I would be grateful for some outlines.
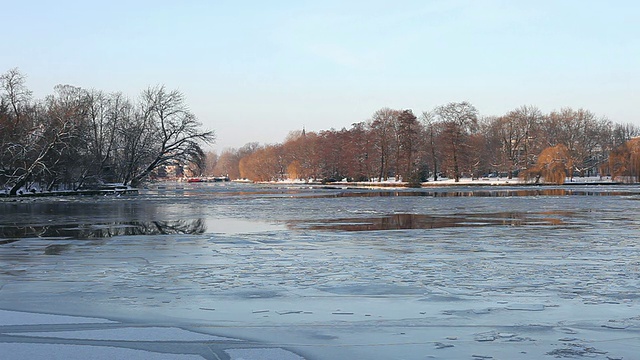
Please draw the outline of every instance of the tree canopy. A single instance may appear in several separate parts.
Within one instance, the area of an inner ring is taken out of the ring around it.
[[[140,98],[134,101],[119,93],[107,93],[97,90],[89,90],[67,85],[56,85],[54,93],[41,100],[33,100],[25,84],[26,77],[15,68],[0,76],[0,185],[14,195],[21,189],[55,190],[60,188],[73,189],[110,183],[136,186],[157,172],[172,166],[181,168],[185,166],[203,167],[205,159],[201,144],[213,142],[215,136],[213,131],[203,130],[195,115],[188,108],[183,94],[176,90],[170,91],[163,86],[150,87],[142,92]]]
[[[521,106],[500,116],[481,116],[476,108],[468,102],[453,102],[422,112],[418,119],[410,109],[382,108],[374,112],[368,120],[352,124],[350,128],[324,130],[317,133],[294,131],[282,143],[269,145],[253,144],[248,148],[226,150],[218,158],[217,167],[207,170],[220,174],[233,174],[223,169],[234,169],[233,177],[246,178],[257,181],[273,181],[291,179],[333,181],[338,180],[359,181],[381,180],[395,178],[413,184],[445,176],[457,180],[461,177],[499,176],[508,178],[520,176],[533,181],[560,183],[570,176],[609,176],[622,181],[638,181],[637,149],[635,137],[640,135],[640,128],[630,124],[616,124],[585,109],[565,108],[546,114],[533,105]]]

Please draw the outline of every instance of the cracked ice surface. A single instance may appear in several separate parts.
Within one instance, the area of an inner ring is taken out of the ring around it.
[[[24,229],[4,229],[31,235],[0,245],[0,308],[106,318],[156,331],[162,326],[221,336],[213,352],[221,358],[287,352],[292,359],[387,358],[537,358],[547,357],[632,358],[639,352],[640,236],[639,198],[633,189],[609,195],[602,188],[577,196],[526,194],[519,196],[408,196],[402,192],[377,196],[372,192],[326,189],[207,188],[203,186],[131,198],[37,200],[22,204],[3,204],[2,226],[19,223]],[[113,337],[112,329],[84,329],[84,340]],[[111,340],[136,339],[135,335],[122,332]],[[23,329],[22,336],[41,336],[36,329]],[[48,335],[55,337],[55,329],[47,329]],[[193,351],[206,359],[209,353]],[[52,229],[48,223],[63,224]]]
[[[140,360],[198,360],[203,358],[197,355],[171,354],[159,354],[146,351],[103,346],[68,345],[54,344],[9,343],[8,344],[0,343],[0,349],[5,359],[37,359],[60,360],[84,360],[88,359],[97,360],[110,360],[117,359]]]

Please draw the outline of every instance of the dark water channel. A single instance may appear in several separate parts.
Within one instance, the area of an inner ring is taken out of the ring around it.
[[[178,185],[147,191],[138,196],[3,199],[0,204],[0,245],[10,243],[22,238],[89,239],[123,236],[183,234],[204,234],[210,232],[225,232],[226,225],[231,228],[239,221],[246,221],[239,226],[249,231],[260,224],[284,224],[291,230],[379,231],[386,230],[495,226],[563,226],[585,217],[587,213],[598,210],[600,204],[623,198],[632,200],[640,196],[640,188],[629,186],[556,188],[458,188],[407,190],[372,190],[298,187],[216,186],[196,185],[186,188]],[[417,204],[414,198],[434,198],[433,206],[426,200],[422,201],[423,208],[412,206],[413,212],[406,212],[403,208],[385,207],[393,203]],[[486,202],[481,198],[506,198],[502,206],[479,211],[474,208]],[[534,207],[522,207],[523,203],[534,203],[534,199],[552,203],[548,210],[539,211]],[[586,207],[576,209],[570,204],[581,198],[577,203],[585,203]],[[293,210],[281,207],[294,201],[298,203]],[[443,198],[456,199],[450,202],[455,207],[449,207]],[[465,199],[469,206],[460,206],[461,199]],[[345,214],[358,214],[356,217],[341,217]],[[518,198],[522,200],[515,203],[507,198]],[[372,209],[367,209],[372,202],[378,204]],[[600,197],[610,197],[601,201]]]

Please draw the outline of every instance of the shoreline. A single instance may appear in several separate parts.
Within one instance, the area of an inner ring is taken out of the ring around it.
[[[135,195],[139,194],[139,190],[136,188],[124,188],[114,187],[114,188],[83,190],[52,191],[50,192],[25,192],[21,194],[13,195],[7,194],[9,193],[0,192],[0,198],[20,198],[43,197],[73,196],[87,196],[128,195]]]
[[[255,182],[255,184],[268,185],[314,186],[332,188],[397,188],[410,189],[439,188],[454,187],[458,186],[463,187],[478,187],[482,186],[489,187],[498,187],[527,186],[533,187],[576,186],[586,186],[631,185],[638,185],[638,183],[625,183],[620,181],[604,180],[591,180],[569,181],[559,184],[542,182],[538,183],[526,182],[519,179],[491,180],[486,180],[482,179],[476,180],[465,178],[458,182],[451,180],[428,181],[420,183],[420,186],[414,186],[407,182],[330,182],[326,183],[320,182],[298,182],[294,181],[290,182]]]
[[[493,187],[497,188],[504,187],[554,187],[577,186],[601,186],[638,185],[638,183],[626,183],[621,181],[603,180],[591,180],[567,181],[562,184],[547,183],[543,182],[538,183],[526,182],[519,179],[509,179],[499,180],[462,178],[458,183],[451,179],[425,182],[415,186],[407,182],[396,181],[382,182],[311,182],[291,181],[239,183],[246,184],[281,186],[306,186],[330,189],[421,189],[464,187]],[[80,196],[138,195],[141,191],[136,188],[114,186],[100,189],[74,190],[43,192],[25,192],[15,195],[10,195],[4,191],[0,191],[0,198],[11,199],[41,197]],[[171,181],[155,183],[157,184],[174,183]],[[188,183],[192,185],[201,183]]]

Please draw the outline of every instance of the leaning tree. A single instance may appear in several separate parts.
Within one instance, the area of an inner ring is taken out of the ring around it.
[[[184,95],[177,90],[167,91],[163,85],[149,88],[142,93],[139,112],[134,120],[122,131],[128,153],[124,154],[124,172],[123,181],[125,185],[137,186],[155,170],[163,166],[180,165],[189,163],[196,164],[203,164],[205,157],[201,144],[214,142],[215,136],[213,131],[201,130],[201,124],[186,105]]]

